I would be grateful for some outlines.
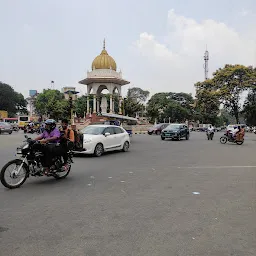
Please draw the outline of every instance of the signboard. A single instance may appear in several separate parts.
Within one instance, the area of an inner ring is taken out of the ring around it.
[[[29,90],[29,96],[31,97],[35,97],[33,96],[37,95],[37,90]]]

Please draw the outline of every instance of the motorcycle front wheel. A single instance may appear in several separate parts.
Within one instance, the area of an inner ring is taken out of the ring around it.
[[[22,165],[22,160],[18,159],[14,159],[16,160],[9,161],[6,165],[4,165],[0,173],[0,180],[3,185],[7,188],[12,189],[20,187],[26,180],[28,178],[29,174],[28,166],[24,163]],[[19,173],[16,174],[16,171],[19,170]]]
[[[220,143],[223,144],[227,143],[228,140],[227,137],[223,136],[220,138]]]

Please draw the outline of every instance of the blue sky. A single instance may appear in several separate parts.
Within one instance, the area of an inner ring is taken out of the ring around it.
[[[50,81],[55,80],[55,87],[59,89],[64,86],[75,85],[82,94],[86,92],[85,88],[76,82],[86,77],[86,70],[90,70],[92,61],[101,52],[103,39],[106,38],[106,48],[109,54],[116,60],[118,68],[122,70],[125,79],[131,81],[130,87],[136,86],[148,89],[153,93],[160,91],[177,91],[194,92],[193,84],[198,81],[203,80],[203,56],[206,44],[210,53],[210,60],[209,65],[210,73],[227,63],[240,63],[246,65],[256,65],[256,1],[220,0],[213,1],[187,0],[174,1],[170,0],[142,0],[138,1],[112,0],[96,0],[92,1],[82,0],[11,0],[0,0],[0,27],[1,37],[0,60],[0,80],[13,86],[17,90],[28,96],[28,89],[35,89],[39,91],[50,86]]]

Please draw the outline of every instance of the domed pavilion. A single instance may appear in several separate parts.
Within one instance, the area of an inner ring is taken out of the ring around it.
[[[78,82],[87,86],[87,96],[93,95],[93,108],[91,112],[89,101],[89,97],[87,97],[87,114],[95,114],[101,112],[102,114],[107,113],[108,108],[110,114],[114,113],[114,99],[113,94],[118,95],[119,103],[119,114],[122,114],[121,101],[122,103],[121,90],[122,86],[131,83],[123,79],[121,71],[117,73],[117,66],[115,61],[108,53],[105,48],[105,41],[104,39],[103,48],[100,54],[93,61],[91,66],[92,70],[87,72],[87,78]],[[107,89],[109,93],[110,99],[108,102],[106,96],[101,92],[106,89]]]

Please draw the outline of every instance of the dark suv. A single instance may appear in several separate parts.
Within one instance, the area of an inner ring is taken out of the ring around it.
[[[184,124],[171,124],[166,127],[166,128],[162,130],[161,137],[162,140],[168,139],[177,140],[181,140],[181,138],[185,138],[187,140],[189,139],[189,135],[190,135],[188,127]]]
[[[157,124],[152,127],[148,129],[148,134],[150,135],[155,134],[160,135],[163,129],[167,127],[169,124],[167,123],[159,123],[161,124]]]

